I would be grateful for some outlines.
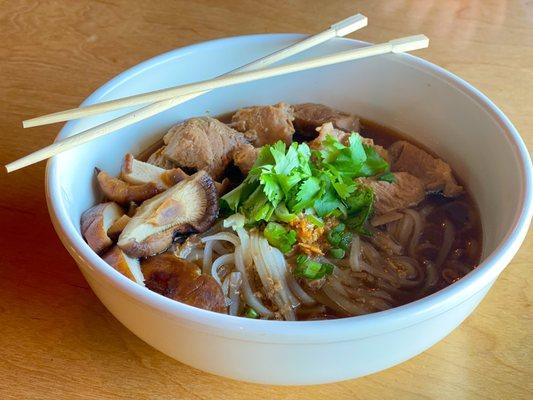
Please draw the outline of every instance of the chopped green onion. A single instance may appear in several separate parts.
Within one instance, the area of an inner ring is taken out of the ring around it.
[[[345,229],[345,224],[341,223],[339,223],[330,231],[334,232],[339,233],[344,231]]]
[[[344,258],[346,253],[344,249],[340,248],[331,248],[329,251],[329,255],[334,258],[338,259],[342,259]]]
[[[251,307],[247,307],[244,314],[246,318],[256,319],[259,318],[259,314],[252,308]]]
[[[264,229],[263,234],[268,241],[270,245],[276,247],[284,253],[291,251],[293,246],[296,242],[296,232],[293,230],[288,230],[282,225],[278,223],[274,222],[269,222]]]
[[[345,250],[348,248],[352,240],[353,236],[351,232],[345,232],[343,235],[342,233],[339,242],[339,247]]]
[[[324,225],[324,221],[321,219],[312,214],[309,214],[305,216],[306,220],[312,224],[317,227],[323,227]]]
[[[297,266],[294,271],[295,275],[299,276],[304,277],[311,280],[319,279],[323,277],[332,273],[334,266],[328,263],[322,263],[312,260],[308,257],[304,255],[299,255],[297,258]]]

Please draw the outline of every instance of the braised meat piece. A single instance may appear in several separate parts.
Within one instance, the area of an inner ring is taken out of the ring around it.
[[[259,149],[249,144],[245,144],[238,147],[235,151],[233,155],[233,159],[234,163],[241,171],[245,175],[249,173],[255,162],[259,153]]]
[[[239,145],[249,143],[243,135],[218,120],[208,117],[192,118],[171,128],[164,137],[165,146],[161,150],[161,156],[182,168],[187,168],[195,170],[204,170],[216,180],[220,178],[231,161],[233,152]]]
[[[299,132],[306,133],[311,135],[314,134],[315,129],[328,122],[331,122],[335,128],[348,132],[358,132],[360,127],[359,120],[356,116],[344,112],[338,111],[322,104],[310,103],[305,103],[301,104],[293,105],[294,113],[294,126]]]
[[[366,186],[371,187],[375,195],[374,210],[376,215],[385,214],[394,211],[396,211],[415,206],[425,199],[425,192],[421,181],[411,174],[404,172],[394,173],[395,179],[392,183],[384,181],[380,181],[369,178],[359,178],[358,181]]]
[[[163,169],[172,169],[176,167],[174,163],[170,160],[166,158],[162,155],[162,152],[164,148],[164,146],[163,146],[150,155],[146,162],[155,166],[159,167]]]
[[[450,166],[439,158],[435,158],[423,150],[405,141],[398,141],[393,144],[388,149],[391,159],[391,167],[392,171],[408,172],[421,180],[424,187],[427,192],[440,192],[447,197],[455,197],[459,195],[463,192],[463,188],[458,185],[454,177]]]
[[[292,107],[285,103],[279,103],[274,105],[258,106],[240,109],[232,117],[232,121],[231,126],[243,133],[251,142],[254,146],[259,147],[268,144],[272,144],[280,140],[290,145],[295,130],[292,122],[294,118]]]

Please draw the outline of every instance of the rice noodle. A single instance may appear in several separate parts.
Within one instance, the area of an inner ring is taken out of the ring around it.
[[[214,241],[212,247],[213,251],[220,255],[231,253],[232,251],[227,249],[221,242],[222,241]]]
[[[219,257],[212,263],[211,270],[211,274],[216,281],[221,285],[223,285],[222,284],[218,271],[219,268],[224,265],[231,264],[235,263],[234,253],[229,253],[231,254],[226,254]]]
[[[386,224],[386,230],[388,234],[397,239],[397,232],[399,224],[399,220],[395,220],[397,221],[390,222]]]
[[[449,268],[444,268],[442,272],[442,276],[444,280],[445,280],[447,284],[451,284],[453,283],[460,278],[460,275],[455,271]]]
[[[278,265],[280,272],[283,276],[290,290],[303,304],[308,305],[312,305],[317,302],[302,288],[289,270],[287,262],[283,254],[279,251],[274,253],[277,259]]]
[[[440,269],[444,261],[448,255],[451,249],[455,236],[455,230],[452,224],[449,220],[445,220],[444,223],[445,227],[444,232],[444,238],[435,263],[435,268]]]
[[[205,274],[209,274],[211,270],[212,258],[212,247],[213,243],[214,242],[211,241],[207,242],[204,248],[202,267],[202,272]]]
[[[252,259],[250,249],[250,240],[248,232],[243,228],[241,227],[236,229],[236,231],[240,240],[242,250],[243,254],[243,258],[244,262],[247,267],[250,267],[252,263]]]
[[[371,226],[376,227],[387,224],[399,220],[403,218],[403,214],[400,213],[395,211],[394,211],[374,217],[371,221]]]
[[[404,213],[412,218],[414,225],[413,232],[411,236],[411,239],[408,246],[408,253],[411,257],[415,257],[416,252],[415,251],[421,234],[423,230],[424,224],[424,220],[419,213],[414,210],[410,209],[404,209]]]
[[[192,262],[200,260],[203,258],[204,251],[202,249],[194,248],[190,250],[189,250],[187,255],[185,256],[178,255],[178,257],[183,258],[187,260]]]
[[[229,290],[229,274],[224,280],[221,286],[223,294],[225,297],[229,305],[229,300],[228,296]]]
[[[235,246],[239,245],[240,243],[239,237],[232,233],[228,232],[220,232],[213,235],[209,236],[202,237],[201,240],[203,243],[207,243],[214,240],[222,240],[227,241],[231,243]]]
[[[405,214],[403,218],[399,222],[397,229],[396,238],[402,246],[406,246],[409,239],[413,230],[414,222],[410,215]]]
[[[446,263],[446,267],[452,269],[456,271],[461,275],[463,276],[468,274],[472,270],[470,267],[463,263],[457,260],[451,260]]]
[[[395,256],[388,259],[389,263],[393,265],[396,271],[399,283],[401,287],[413,287],[417,286],[421,284],[425,276],[424,272],[416,259],[405,256]]]
[[[417,254],[427,249],[433,249],[438,250],[438,248],[436,246],[429,242],[425,242],[425,243],[418,245],[416,249],[416,254]]]
[[[437,269],[433,263],[428,261],[425,262],[426,266],[426,275],[424,287],[425,290],[431,289],[437,285],[439,278],[439,274]]]
[[[287,275],[287,282],[290,289],[301,301],[305,305],[312,305],[316,303],[316,300],[307,293],[301,286],[290,272]]]
[[[235,259],[235,265],[237,269],[241,274],[242,281],[242,285],[241,285],[245,301],[251,307],[264,318],[270,318],[274,316],[273,312],[263,305],[261,301],[257,298],[253,292],[246,269],[244,263],[241,246],[240,245],[236,247],[234,255]]]
[[[238,315],[240,307],[240,295],[242,283],[242,275],[239,271],[235,271],[230,273],[226,279],[229,283],[228,297],[230,301],[229,308],[229,315],[234,315],[234,316]]]
[[[287,278],[289,274],[287,267],[287,263],[284,256],[279,249],[269,246],[268,245],[268,249],[265,249],[268,255],[269,256],[265,256],[265,260],[273,264],[266,264],[269,266],[276,269],[275,274],[277,271],[277,275],[282,285],[287,289],[286,291],[290,302],[293,308],[297,308],[300,304],[300,300],[295,296],[290,289]],[[263,244],[269,244],[266,240]]]
[[[389,255],[393,254],[398,255],[403,253],[403,247],[399,244],[387,234],[377,229],[372,229],[371,231],[372,235],[370,239],[372,243]]]
[[[349,263],[350,268],[354,271],[361,271],[361,240],[358,234],[354,234],[351,244],[350,248]]]
[[[277,306],[281,315],[287,320],[296,320],[290,292],[286,283],[279,273],[273,253],[275,249],[270,246],[266,240],[254,232],[250,236],[250,248],[253,261],[262,284],[265,288],[267,297]]]
[[[332,301],[337,305],[345,312],[349,315],[353,316],[366,314],[370,310],[365,309],[360,305],[352,301],[339,291],[339,286],[335,287],[335,280],[331,280],[326,283],[322,289],[323,293]]]
[[[367,304],[373,308],[381,311],[392,308],[391,304],[378,296],[374,296],[372,291],[359,287],[360,288],[344,287],[345,290],[349,297],[355,299],[359,302]]]

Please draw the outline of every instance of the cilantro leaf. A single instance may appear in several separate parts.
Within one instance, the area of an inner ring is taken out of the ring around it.
[[[276,220],[287,223],[292,221],[298,217],[294,214],[290,213],[284,203],[280,203],[276,208],[274,211],[274,216]]]
[[[363,145],[366,155],[366,161],[363,165],[360,171],[361,176],[373,176],[385,172],[389,170],[389,165],[376,151],[373,147],[367,145]]]
[[[260,181],[263,186],[263,190],[268,200],[272,203],[273,207],[277,206],[283,197],[283,193],[281,188],[277,180],[277,176],[273,173],[265,173],[260,176]]]
[[[293,212],[299,212],[305,208],[310,207],[313,205],[315,198],[319,192],[321,188],[320,181],[317,177],[312,176],[303,181],[299,188],[293,203],[290,208],[291,208]]]
[[[274,208],[270,202],[263,191],[261,186],[258,186],[254,192],[242,203],[242,210],[244,215],[248,218],[249,222],[257,222],[261,220],[265,220],[270,217],[274,210]]]
[[[369,187],[360,186],[354,194],[347,200],[348,212],[348,217],[345,224],[358,233],[368,236],[369,233],[364,226],[366,222],[373,212],[374,192]]]
[[[346,208],[342,202],[335,193],[332,187],[330,185],[320,197],[316,200],[314,204],[314,208],[318,216],[323,217],[327,216],[331,214],[336,210],[340,210],[343,214],[346,213]]]
[[[381,179],[389,181],[395,177],[389,171],[389,165],[376,151],[373,147],[364,144],[361,136],[352,132],[347,145],[340,143],[338,139],[328,135],[323,142],[320,150],[311,150],[307,144],[294,142],[288,148],[283,141],[261,147],[253,167],[242,184],[221,198],[221,208],[242,213],[246,218],[247,224],[256,224],[262,221],[268,222],[273,218],[278,221],[289,222],[299,213],[306,209],[320,217],[331,216],[347,219],[353,229],[362,230],[372,211],[372,205],[374,200],[372,191],[357,184],[355,179],[359,177],[377,176]]]
[[[285,154],[277,149],[272,149],[271,151],[276,163],[274,169],[277,174],[282,174],[287,175],[291,173],[294,169],[298,167],[300,163],[297,150],[298,145],[297,143],[293,143]],[[283,143],[282,141],[277,143]]]

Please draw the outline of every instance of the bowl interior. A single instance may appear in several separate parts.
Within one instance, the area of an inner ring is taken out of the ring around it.
[[[221,114],[244,106],[280,102],[320,102],[358,115],[396,129],[424,144],[449,162],[471,191],[480,209],[483,228],[483,258],[494,251],[514,226],[523,208],[525,194],[524,160],[517,156],[521,151],[498,115],[481,101],[479,96],[443,70],[408,55],[386,55],[216,90],[152,118],[57,156],[53,160],[54,167],[48,179],[49,189],[53,188],[51,201],[60,223],[77,233],[70,239],[78,246],[85,246],[79,232],[80,214],[100,199],[93,179],[95,166],[114,174],[118,173],[125,152],[136,153],[156,141],[172,124],[192,116]],[[261,35],[225,39],[180,49],[164,54],[128,70],[102,87],[86,100],[88,104],[213,77],[294,42],[300,35]],[[68,123],[59,136],[69,136],[122,114],[124,110]],[[361,42],[344,39],[336,39],[291,59],[323,54],[363,46]]]

